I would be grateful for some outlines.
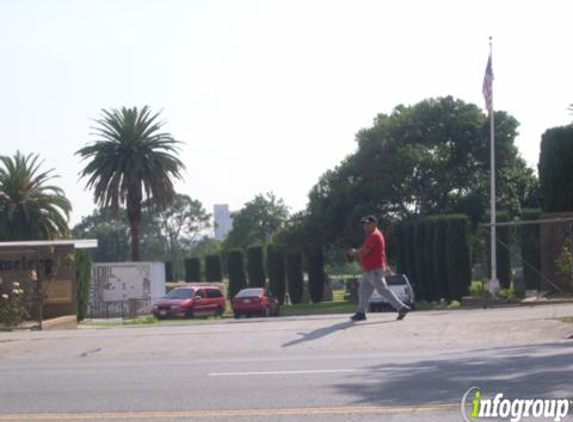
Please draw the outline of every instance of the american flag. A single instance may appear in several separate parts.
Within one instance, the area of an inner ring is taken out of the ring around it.
[[[483,82],[482,91],[485,101],[486,108],[491,114],[493,107],[493,79],[492,62],[492,58],[490,53],[487,64],[484,78]]]

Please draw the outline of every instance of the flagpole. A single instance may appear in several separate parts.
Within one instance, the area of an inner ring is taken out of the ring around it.
[[[490,203],[491,215],[490,220],[491,226],[491,271],[490,288],[495,288],[498,286],[497,281],[497,267],[496,244],[496,182],[495,159],[495,145],[494,122],[493,93],[493,87],[491,90],[491,106],[489,107],[490,131]],[[490,61],[492,57],[492,37],[490,37]],[[493,86],[493,77],[491,83]]]

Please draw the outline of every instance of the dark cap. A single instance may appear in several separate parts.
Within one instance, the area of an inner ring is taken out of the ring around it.
[[[366,216],[361,219],[361,223],[363,224],[368,223],[378,223],[378,221],[376,217],[372,215],[368,215],[370,216]]]

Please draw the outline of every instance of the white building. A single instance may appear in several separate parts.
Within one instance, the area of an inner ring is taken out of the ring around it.
[[[233,227],[233,222],[230,210],[228,204],[220,204],[218,205],[214,205],[215,234],[215,239],[219,240],[223,240],[232,229]]]

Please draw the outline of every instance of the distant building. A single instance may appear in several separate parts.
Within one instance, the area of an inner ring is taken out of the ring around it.
[[[218,205],[214,205],[215,234],[215,239],[219,240],[223,240],[232,229],[233,227],[233,222],[230,210],[228,204],[220,204]]]

